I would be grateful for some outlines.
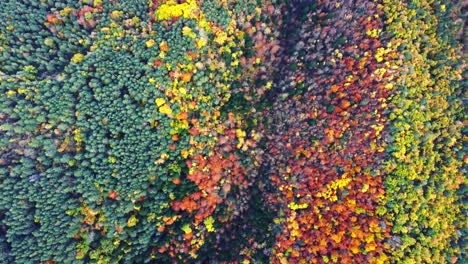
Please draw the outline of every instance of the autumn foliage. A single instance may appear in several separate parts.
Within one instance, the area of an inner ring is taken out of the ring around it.
[[[123,1],[98,0],[22,1],[6,0],[0,11],[0,118],[0,263],[427,263],[462,263],[465,258],[466,206],[462,203],[466,194],[464,133],[462,19],[463,4],[455,1],[390,0],[364,1],[141,0]]]
[[[390,231],[387,221],[376,212],[385,194],[381,167],[385,144],[381,133],[385,126],[384,112],[387,108],[386,99],[391,92],[387,84],[391,75],[389,67],[384,63],[391,57],[388,50],[384,59],[377,53],[385,47],[383,42],[365,33],[374,30],[381,31],[383,24],[381,19],[382,13],[374,3],[364,2],[356,6],[341,5],[327,10],[319,5],[315,11],[316,23],[323,26],[305,23],[295,37],[298,42],[307,43],[311,41],[336,46],[327,50],[317,44],[306,51],[304,56],[288,56],[288,64],[297,64],[295,68],[286,70],[284,78],[290,82],[286,89],[296,93],[287,99],[279,101],[273,106],[277,128],[268,140],[271,179],[278,191],[271,194],[271,202],[278,205],[281,213],[275,221],[283,226],[281,234],[276,235],[273,262],[310,263],[325,263],[329,261],[341,263],[360,262],[384,263],[387,258],[383,244]],[[306,67],[311,63],[318,64],[313,69]],[[339,38],[345,40],[340,44],[335,44]],[[296,16],[298,20],[311,18]],[[312,85],[313,89],[300,89]],[[320,37],[314,38],[308,34]]]

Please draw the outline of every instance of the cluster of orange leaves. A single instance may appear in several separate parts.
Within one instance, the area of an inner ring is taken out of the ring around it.
[[[238,158],[234,154],[230,153],[226,158],[221,153],[217,152],[208,157],[198,154],[191,160],[186,162],[191,171],[186,177],[196,184],[199,190],[185,197],[180,201],[173,201],[172,208],[177,211],[181,210],[189,212],[191,215],[195,210],[195,226],[200,223],[214,212],[218,204],[223,203],[231,189],[231,184],[238,185],[244,181],[244,168],[240,166]]]

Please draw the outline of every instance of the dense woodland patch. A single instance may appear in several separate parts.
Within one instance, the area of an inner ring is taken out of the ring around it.
[[[463,145],[465,132],[463,32],[465,5],[459,1],[415,0],[342,1],[228,0],[3,0],[0,9],[0,263],[409,263],[462,263],[466,257],[466,150]]]

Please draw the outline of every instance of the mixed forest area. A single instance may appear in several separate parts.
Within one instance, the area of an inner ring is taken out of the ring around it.
[[[467,2],[452,0],[149,0],[1,0],[0,5],[0,263],[243,263],[321,263],[398,263],[409,264],[436,263],[467,263],[467,167],[465,115],[466,77],[464,46]]]

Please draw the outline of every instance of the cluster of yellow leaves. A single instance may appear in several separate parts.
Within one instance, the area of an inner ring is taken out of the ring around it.
[[[168,104],[166,103],[165,99],[161,98],[157,98],[155,101],[156,104],[159,109],[159,112],[164,113],[162,114],[172,115],[172,110]]]
[[[308,208],[308,204],[306,203],[298,204],[294,202],[292,202],[288,204],[288,208],[290,208],[292,210],[299,210]]]
[[[73,8],[72,7],[68,7],[68,6],[63,9],[59,11],[59,13],[62,17],[66,17],[73,12]]]
[[[115,10],[111,12],[112,16],[112,18],[117,19],[121,18],[124,13],[123,11],[119,10]]]
[[[135,215],[132,215],[127,221],[127,225],[128,227],[132,227],[136,225],[138,222],[138,220]]]
[[[169,51],[169,47],[167,42],[166,41],[162,41],[159,45],[160,50],[163,52],[167,52]]]
[[[384,60],[384,56],[392,51],[392,49],[380,47],[380,48],[377,49],[377,51],[374,56],[377,61],[378,62],[382,62]]]
[[[81,150],[81,146],[83,142],[83,138],[81,134],[81,130],[78,128],[73,131],[73,138],[75,142],[75,143],[77,146],[77,151],[79,151]]]
[[[382,30],[380,29],[373,29],[366,31],[366,34],[371,37],[374,38],[378,38]]]
[[[153,39],[149,39],[151,40],[146,41],[146,47],[149,48],[150,48],[155,45],[155,41]]]
[[[89,225],[93,225],[97,216],[99,212],[97,211],[95,211],[90,208],[85,204],[83,204],[81,208],[81,213],[84,217],[82,221],[85,223]]]
[[[217,33],[216,33],[214,41],[220,45],[222,45],[228,40],[228,36],[226,32],[222,31],[217,31]]]
[[[84,59],[84,55],[80,53],[77,53],[76,55],[75,53],[71,59],[71,62],[75,63],[79,63]]]
[[[156,11],[156,16],[158,20],[167,20],[176,17],[183,17],[187,19],[190,18],[196,18],[197,11],[199,10],[196,0],[188,0],[185,2],[180,4],[173,0],[170,0],[161,5]]]
[[[182,30],[183,37],[184,36],[186,36],[191,38],[195,38],[196,36],[196,35],[192,30],[190,27],[186,26],[184,26]]]
[[[214,225],[213,227],[214,222],[214,218],[211,216],[207,217],[204,221],[204,224],[208,232],[214,232],[215,230]]]
[[[318,193],[316,197],[322,197],[326,199],[328,199],[332,201],[337,201],[338,199],[336,194],[336,190],[345,188],[352,180],[352,179],[348,177],[346,176],[348,175],[344,174],[341,179],[338,179],[329,183],[326,187],[326,191]]]
[[[237,148],[241,148],[244,144],[246,135],[246,132],[239,128],[240,129],[236,129],[236,135],[238,139],[239,143],[237,144]]]
[[[16,91],[14,90],[8,90],[6,93],[7,97],[11,97],[16,95]]]
[[[299,227],[299,224],[296,219],[296,215],[293,210],[293,212],[290,217],[287,218],[287,226],[290,231],[291,237],[297,237],[301,235]]]
[[[182,228],[182,230],[185,234],[189,234],[192,233],[192,228],[191,230],[190,224],[184,224],[186,225],[182,226],[181,230]]]

